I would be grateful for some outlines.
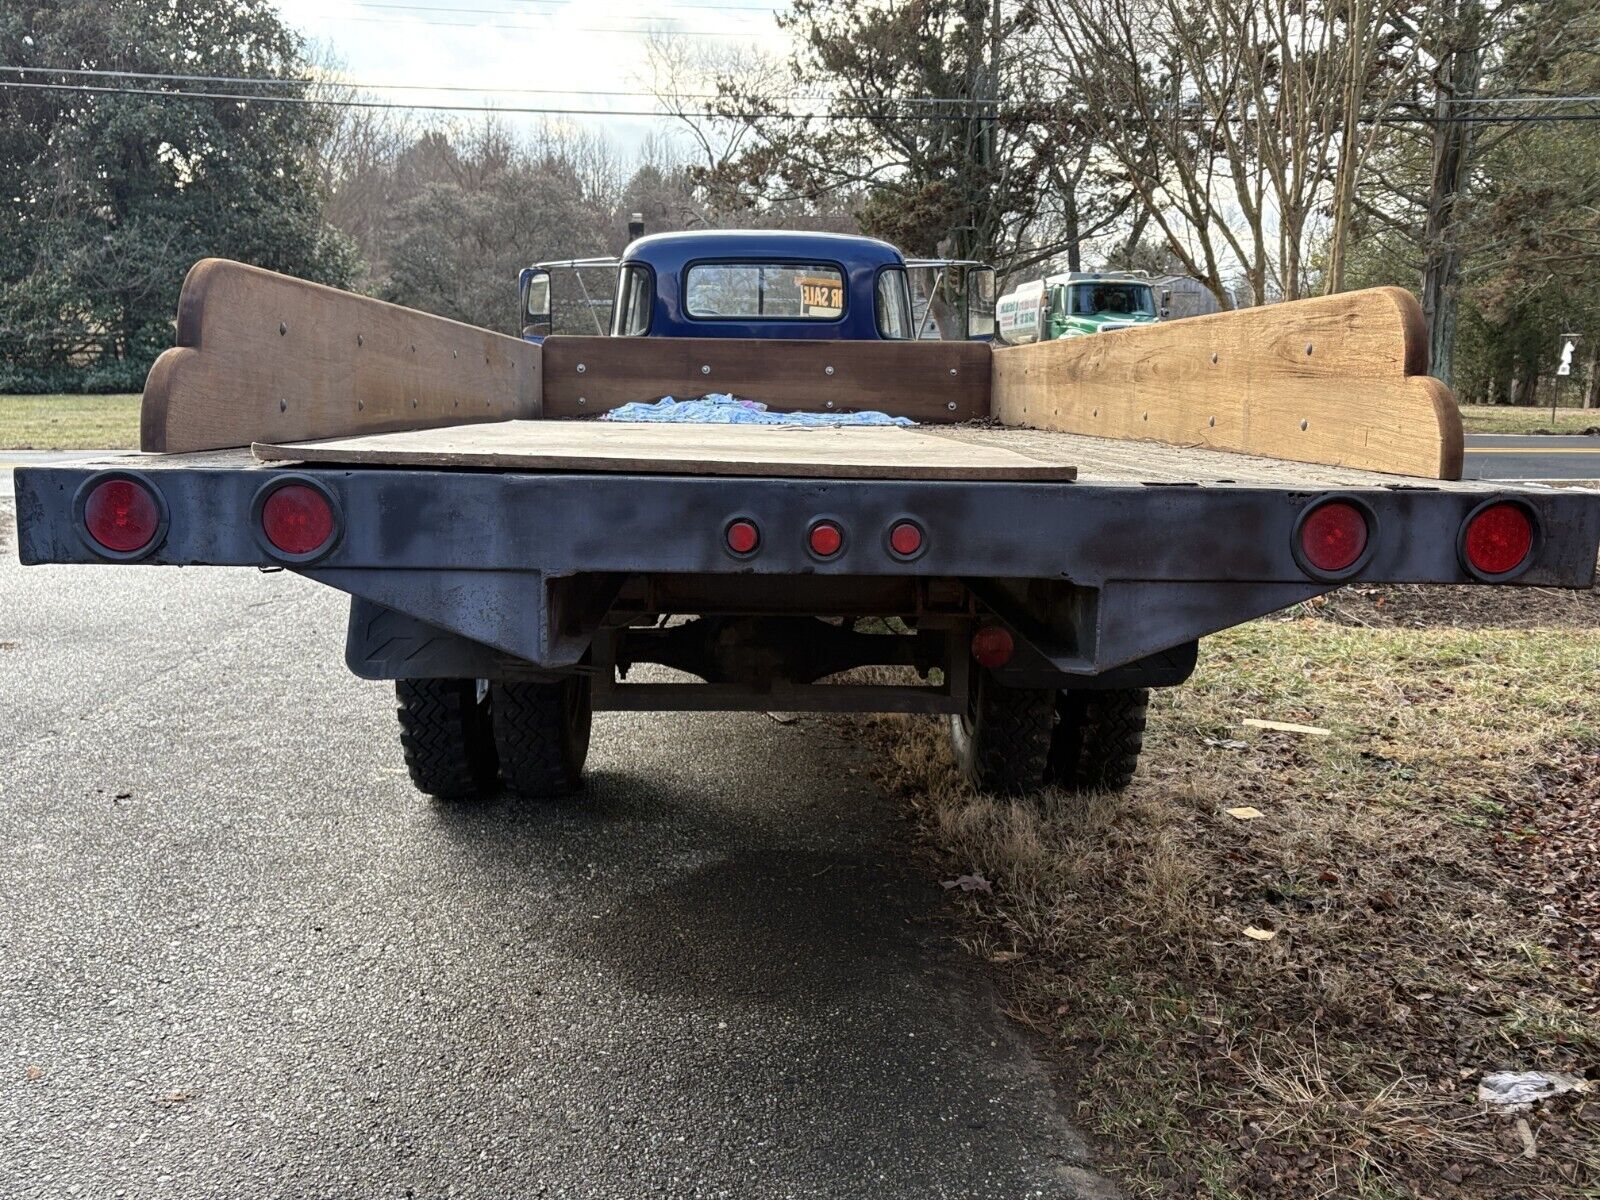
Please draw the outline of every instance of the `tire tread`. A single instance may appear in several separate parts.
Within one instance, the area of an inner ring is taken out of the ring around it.
[[[492,789],[496,774],[495,750],[487,716],[477,699],[475,679],[404,679],[396,681],[397,713],[401,731],[400,738],[408,773],[417,790],[442,799],[469,799]]]

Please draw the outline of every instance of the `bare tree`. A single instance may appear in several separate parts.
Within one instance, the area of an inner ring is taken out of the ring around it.
[[[1189,273],[1204,281],[1224,306],[1232,304],[1228,277],[1241,274],[1252,303],[1307,294],[1315,284],[1313,260],[1325,231],[1324,215],[1336,197],[1353,194],[1359,166],[1374,141],[1357,133],[1360,113],[1380,64],[1381,32],[1392,22],[1397,0],[1046,0],[1046,31],[1057,48],[1060,81],[1143,210]],[[1344,225],[1335,219],[1336,269],[1342,272]]]

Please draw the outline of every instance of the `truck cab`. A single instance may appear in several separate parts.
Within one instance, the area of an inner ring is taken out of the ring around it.
[[[730,230],[660,233],[635,239],[618,258],[543,262],[521,272],[522,336],[535,342],[557,333],[604,334],[619,337],[739,338],[850,340],[987,339],[994,334],[994,271],[988,265],[968,260],[907,260],[891,244],[861,236],[793,231]]]
[[[1152,323],[1164,315],[1158,306],[1151,281],[1134,273],[1092,273],[1068,272],[1025,283],[1001,297],[997,307],[1000,337],[1011,345],[1073,337]]]

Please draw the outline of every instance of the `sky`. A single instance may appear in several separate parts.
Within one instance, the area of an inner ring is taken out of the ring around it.
[[[485,89],[481,92],[380,92],[381,98],[413,102],[620,110],[655,109],[650,95],[610,96],[595,93],[648,90],[650,78],[646,56],[646,34],[654,31],[696,47],[750,46],[783,56],[789,43],[773,19],[780,0],[662,0],[649,4],[609,0],[277,0],[282,17],[336,63],[350,81]],[[604,132],[624,151],[637,151],[651,135],[672,129],[672,121],[626,116],[584,116],[569,119],[586,129]],[[558,89],[554,94],[516,94],[493,89]],[[514,124],[535,124],[547,118],[532,115],[507,118]]]

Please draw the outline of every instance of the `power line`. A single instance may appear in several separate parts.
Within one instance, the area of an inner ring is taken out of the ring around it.
[[[0,89],[39,90],[95,94],[133,95],[167,99],[217,100],[234,102],[372,109],[395,109],[513,115],[594,116],[744,120],[772,119],[795,120],[860,120],[864,114],[828,112],[819,113],[674,111],[588,108],[445,104],[352,99],[321,99],[313,97],[127,87],[83,84],[64,84],[0,80]],[[928,113],[905,118],[926,121],[959,121],[990,118],[960,114]]]
[[[1449,103],[1457,105],[1506,104],[1529,103],[1600,103],[1600,95],[1519,95],[1521,96],[1452,98]]]
[[[237,85],[282,86],[305,88],[348,88],[373,91],[410,91],[485,94],[579,95],[630,97],[654,97],[657,93],[647,90],[612,90],[585,88],[549,88],[416,84],[291,77],[248,77],[127,71],[103,69],[0,66],[0,71],[33,74]],[[681,99],[718,99],[718,93],[681,94]],[[784,99],[829,99],[824,96],[791,96]]]
[[[369,91],[395,91],[487,94],[575,95],[582,96],[655,97],[660,94],[652,90],[616,90],[581,88],[548,88],[396,83],[329,78],[233,76],[145,72],[126,70],[0,65],[0,72],[10,72],[25,76],[30,74],[236,85],[311,88],[345,88]],[[972,105],[985,102],[966,97],[907,96],[895,98],[895,103],[920,104]],[[763,99],[810,103],[849,99],[821,94],[787,93],[767,96]],[[675,99],[714,100],[723,98],[721,93],[676,93]]]
[[[612,27],[551,26],[546,24],[508,23],[477,21],[448,21],[414,18],[403,18],[406,24],[440,28],[498,29],[543,32],[638,36],[645,35],[674,38],[704,37],[727,38],[751,38],[761,35],[754,32],[743,32],[724,30],[680,30],[653,28],[648,26]],[[378,23],[395,27],[402,19],[393,17],[369,17],[328,15],[312,19],[348,23]]]
[[[431,4],[396,3],[388,0],[352,0],[355,7],[366,9],[422,11],[450,14],[483,14],[513,16],[551,16],[554,12],[531,12],[525,9],[465,7]],[[687,5],[673,3],[674,8],[702,9],[759,16],[774,16],[780,11],[772,8],[703,4]],[[681,23],[684,18],[668,17],[639,18],[637,19]]]
[[[857,112],[728,112],[556,107],[449,104],[357,99],[321,99],[314,97],[77,84],[0,80],[0,89],[53,91],[94,94],[133,95],[167,99],[186,99],[349,108],[480,113],[494,115],[598,116],[682,119],[859,121],[872,114]],[[1437,117],[1424,115],[1382,114],[1360,117],[1362,123],[1401,124],[1514,124],[1600,121],[1600,113],[1556,113]],[[983,113],[926,113],[891,117],[897,120],[944,121],[996,120],[1025,113],[1033,108],[1001,110],[986,101],[962,101]],[[1195,118],[1195,124],[1208,126],[1216,123],[1212,118]],[[40,70],[36,68],[0,67],[4,70]]]

